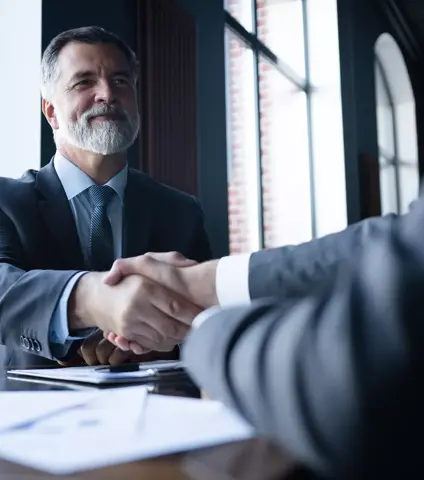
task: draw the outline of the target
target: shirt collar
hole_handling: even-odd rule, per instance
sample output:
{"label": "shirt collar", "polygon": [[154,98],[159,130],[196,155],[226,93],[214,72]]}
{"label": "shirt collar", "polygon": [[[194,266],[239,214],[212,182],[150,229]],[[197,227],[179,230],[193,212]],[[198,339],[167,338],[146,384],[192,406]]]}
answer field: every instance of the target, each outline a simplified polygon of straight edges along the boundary
{"label": "shirt collar", "polygon": [[[70,200],[89,188],[96,184],[89,176],[70,161],[59,152],[57,151],[54,158],[54,167],[65,191],[68,200]],[[114,189],[122,203],[124,203],[124,194],[128,176],[128,166],[126,165],[122,170],[105,184]]]}

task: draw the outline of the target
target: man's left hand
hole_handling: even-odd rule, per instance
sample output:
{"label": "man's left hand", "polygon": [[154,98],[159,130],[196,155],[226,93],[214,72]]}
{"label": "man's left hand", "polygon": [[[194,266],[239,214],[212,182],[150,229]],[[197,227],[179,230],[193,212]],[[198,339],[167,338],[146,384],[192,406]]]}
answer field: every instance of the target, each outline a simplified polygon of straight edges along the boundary
{"label": "man's left hand", "polygon": [[[141,359],[131,351],[123,351],[103,337],[103,331],[98,330],[84,340],[84,341],[78,352],[80,356],[87,365],[119,365],[128,362],[132,362],[141,361]],[[147,349],[141,353],[145,354],[149,352]]]}

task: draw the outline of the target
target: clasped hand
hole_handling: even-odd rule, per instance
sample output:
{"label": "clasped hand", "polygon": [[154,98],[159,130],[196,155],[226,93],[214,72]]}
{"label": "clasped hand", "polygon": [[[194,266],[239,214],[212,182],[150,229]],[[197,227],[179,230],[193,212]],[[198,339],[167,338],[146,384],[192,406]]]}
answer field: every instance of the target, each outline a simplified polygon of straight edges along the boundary
{"label": "clasped hand", "polygon": [[[82,304],[87,304],[87,297],[83,292],[90,292],[90,308],[79,311],[80,317],[90,321],[89,326],[96,325],[104,334],[104,339],[94,340],[90,338],[85,341],[79,352],[81,357],[89,364],[94,364],[96,358],[99,363],[120,363],[130,360],[134,361],[133,355],[142,355],[152,351],[170,351],[185,338],[195,317],[210,303],[215,303],[214,268],[203,268],[209,264],[197,265],[196,261],[188,260],[176,251],[167,253],[149,253],[138,257],[116,260],[110,272],[99,274],[87,274],[81,289],[77,293],[76,301]],[[209,289],[203,289],[203,297],[196,289],[200,278],[207,279],[206,271],[212,272],[209,276],[213,281]]]}

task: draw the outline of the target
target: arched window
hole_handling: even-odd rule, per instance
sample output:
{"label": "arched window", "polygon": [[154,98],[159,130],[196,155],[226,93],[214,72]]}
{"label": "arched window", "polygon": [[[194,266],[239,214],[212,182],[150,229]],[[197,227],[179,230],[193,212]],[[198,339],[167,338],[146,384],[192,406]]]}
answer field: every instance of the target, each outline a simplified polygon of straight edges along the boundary
{"label": "arched window", "polygon": [[401,50],[391,35],[385,33],[379,37],[375,47],[375,68],[379,153],[381,205],[383,214],[392,212],[401,214],[407,212],[410,204],[418,196],[419,188],[419,177],[416,120],[415,101],[413,90],[405,62]]}

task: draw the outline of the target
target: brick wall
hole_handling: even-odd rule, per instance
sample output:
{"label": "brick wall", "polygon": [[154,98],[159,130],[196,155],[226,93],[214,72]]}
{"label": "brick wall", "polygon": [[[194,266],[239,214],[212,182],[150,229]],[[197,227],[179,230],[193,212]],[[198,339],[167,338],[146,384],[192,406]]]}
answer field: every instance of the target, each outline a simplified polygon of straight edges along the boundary
{"label": "brick wall", "polygon": [[[227,75],[229,92],[230,152],[230,175],[228,189],[229,205],[230,250],[231,254],[251,251],[250,240],[253,233],[249,228],[249,214],[252,215],[247,206],[247,196],[253,193],[248,191],[246,179],[247,173],[245,158],[245,142],[246,130],[250,131],[251,126],[246,125],[245,117],[246,102],[252,102],[256,99],[244,98],[243,84],[245,72],[242,65],[244,52],[246,48],[234,35],[229,33],[227,46],[229,54],[228,69]],[[269,165],[270,160],[267,153],[269,138],[267,134],[267,109],[271,100],[268,95],[267,87],[269,66],[263,62],[260,62],[259,76],[260,80],[260,96],[261,100],[260,125],[262,141],[262,171],[265,245],[269,245],[272,238],[272,226],[273,220],[270,205],[272,204],[270,184],[271,180]],[[267,9],[263,0],[258,0],[258,26],[262,40],[266,38],[266,31]],[[228,0],[227,9],[235,18],[240,19],[243,15],[242,9],[247,7],[243,0]]]}
{"label": "brick wall", "polygon": [[243,121],[244,116],[243,112],[245,105],[243,91],[243,70],[242,66],[244,45],[232,35],[228,35],[229,60],[228,64],[229,72],[227,72],[229,84],[229,109],[230,115],[229,119],[230,125],[230,159],[231,165],[229,169],[230,176],[228,188],[229,202],[229,223],[230,245],[230,253],[239,253],[248,251],[249,228],[248,221],[248,211],[246,203],[246,197],[248,194],[245,179],[246,172],[244,162],[244,138],[246,125]]}

